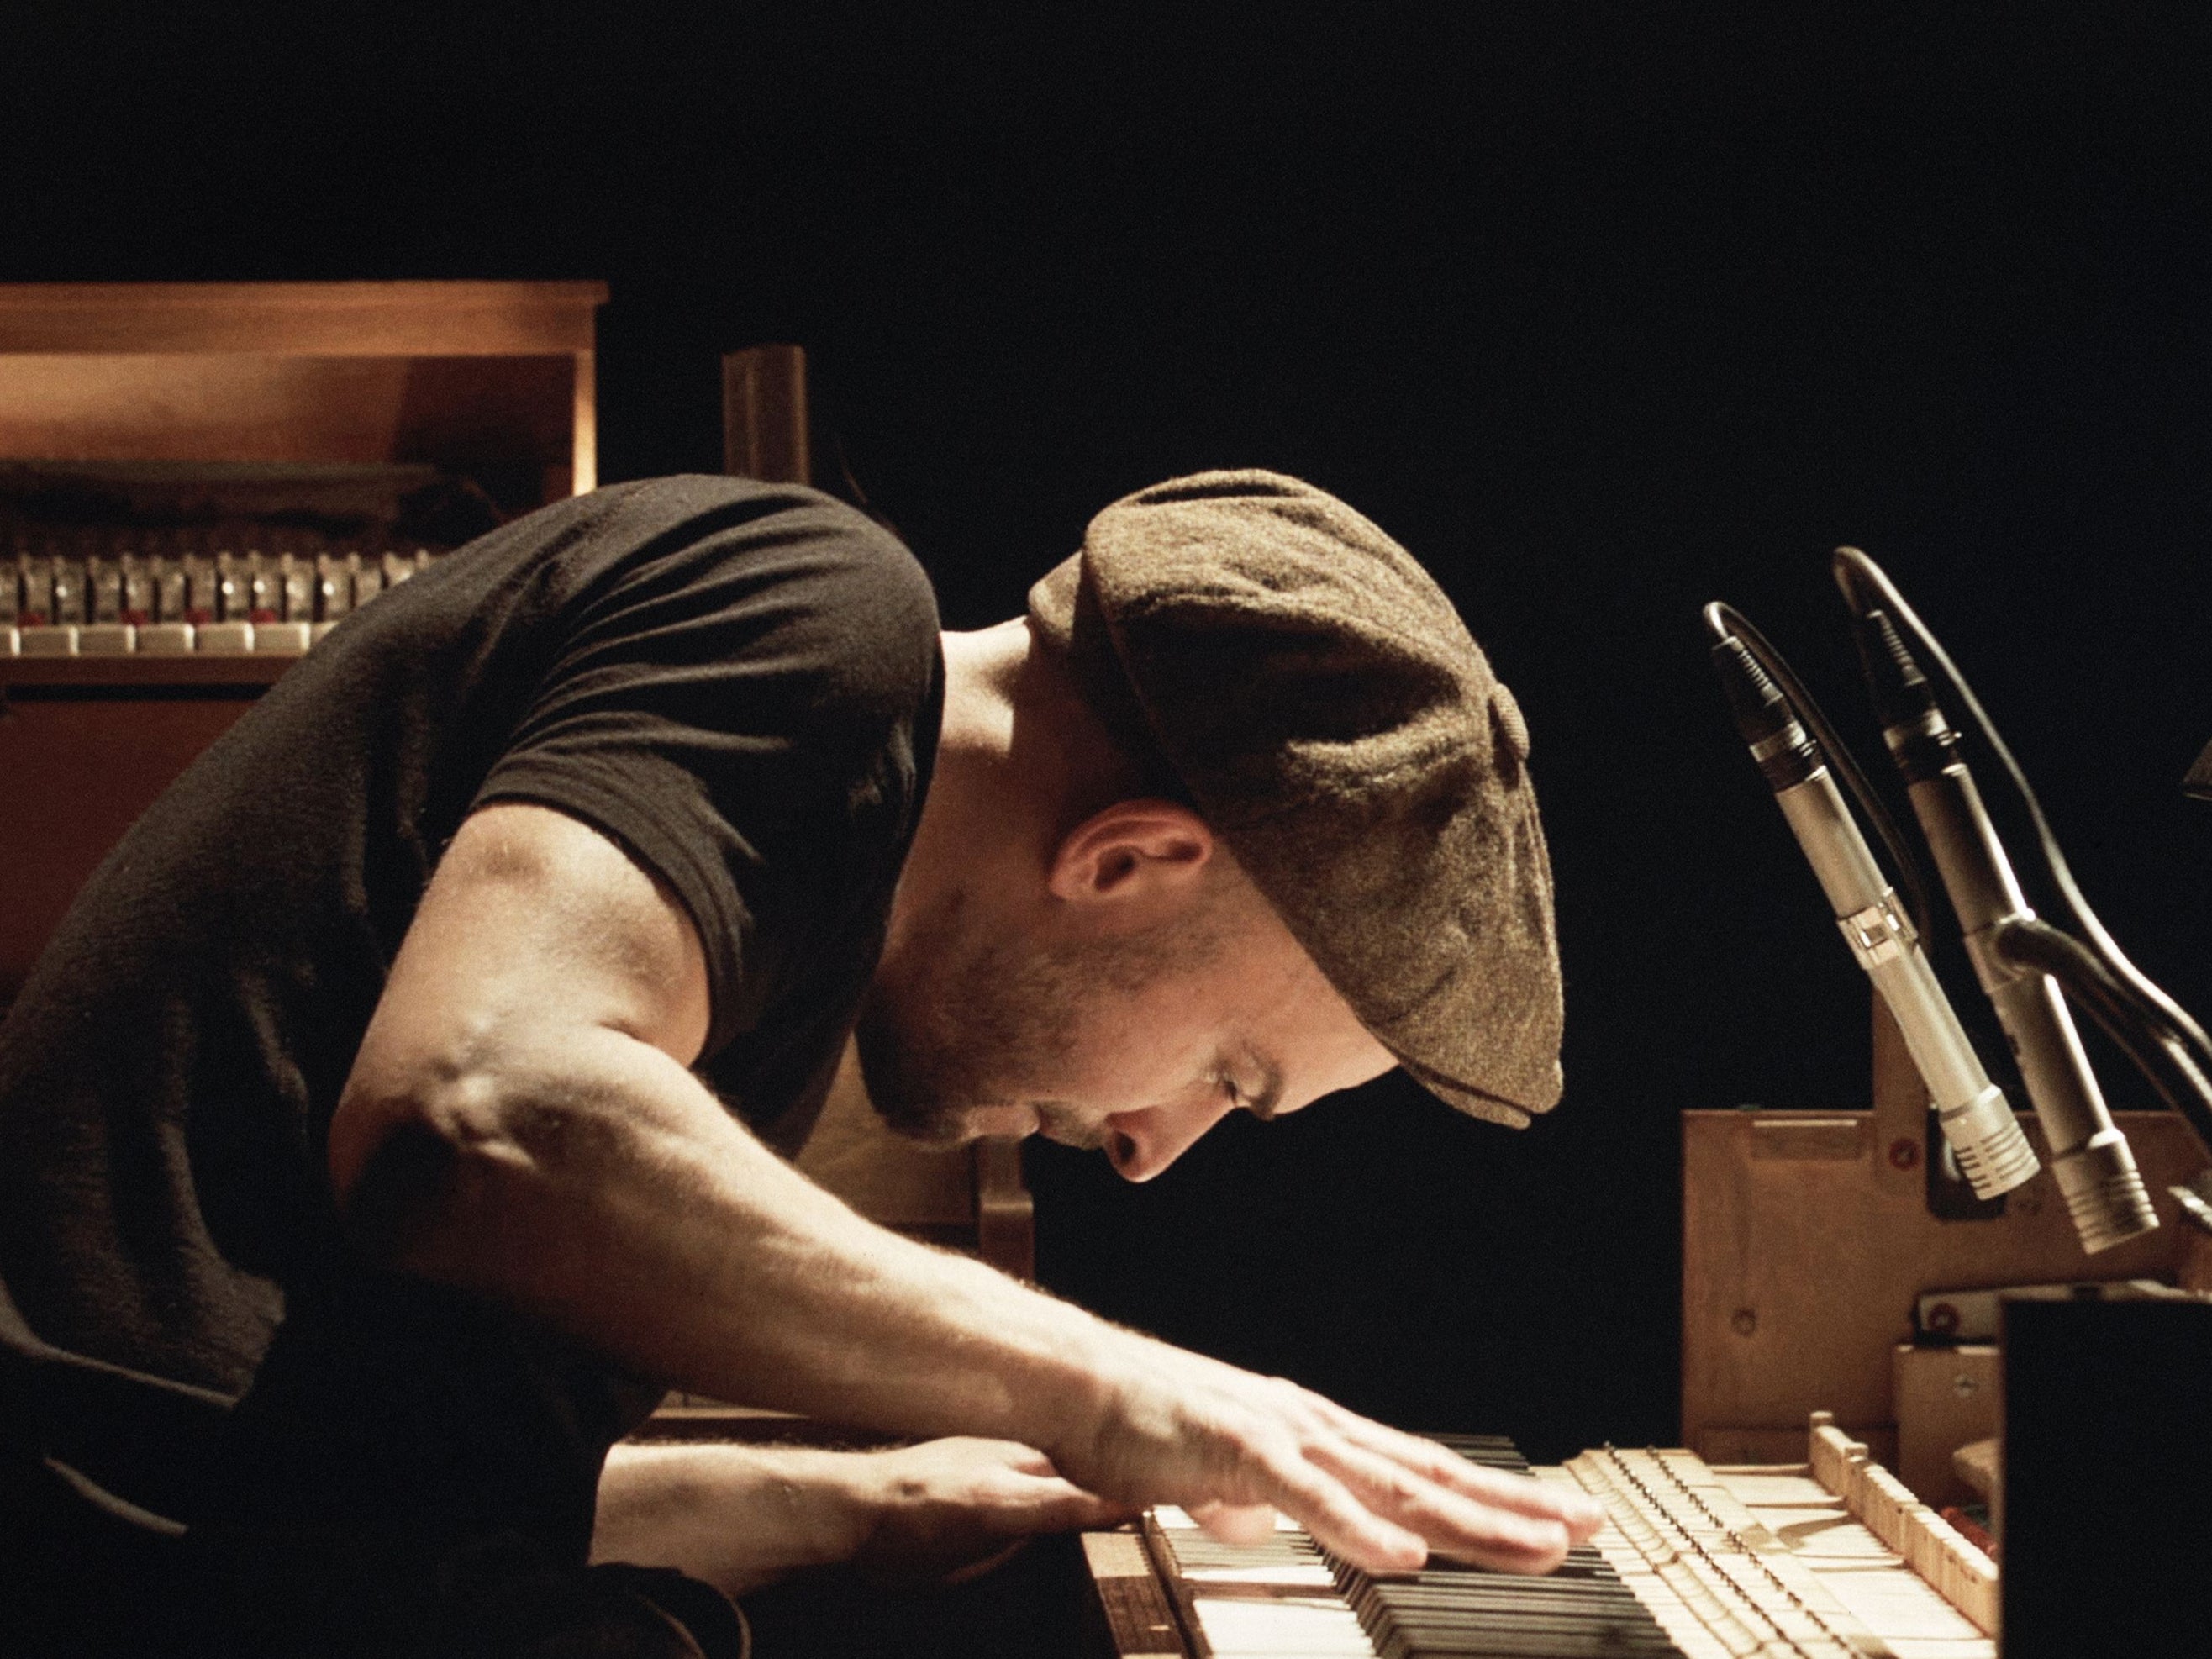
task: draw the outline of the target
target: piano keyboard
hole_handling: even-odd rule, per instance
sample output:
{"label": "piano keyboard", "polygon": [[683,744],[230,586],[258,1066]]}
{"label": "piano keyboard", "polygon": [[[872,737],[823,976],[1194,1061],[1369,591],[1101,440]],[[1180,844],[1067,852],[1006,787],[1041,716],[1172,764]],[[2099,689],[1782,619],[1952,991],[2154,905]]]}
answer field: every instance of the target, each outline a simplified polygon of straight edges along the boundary
{"label": "piano keyboard", "polygon": [[[1604,1504],[1608,1522],[1590,1545],[1576,1547],[1558,1573],[1540,1579],[1440,1563],[1413,1575],[1376,1578],[1331,1557],[1287,1522],[1257,1545],[1226,1545],[1209,1538],[1181,1510],[1157,1509],[1146,1520],[1144,1553],[1103,1537],[1091,1553],[1102,1599],[1109,1597],[1107,1572],[1129,1573],[1131,1559],[1145,1553],[1170,1594],[1172,1619],[1156,1611],[1139,1638],[1117,1641],[1121,1653],[1236,1659],[1292,1655],[1306,1659],[1498,1659],[1678,1654],[1704,1659],[1995,1659],[1995,1643],[1923,1581],[1804,1466],[1714,1470],[1688,1451],[1596,1449],[1561,1468],[1530,1471],[1510,1443],[1495,1437],[1439,1437],[1474,1461],[1583,1487]],[[1126,1578],[1118,1590],[1122,1606],[1134,1606]]]}

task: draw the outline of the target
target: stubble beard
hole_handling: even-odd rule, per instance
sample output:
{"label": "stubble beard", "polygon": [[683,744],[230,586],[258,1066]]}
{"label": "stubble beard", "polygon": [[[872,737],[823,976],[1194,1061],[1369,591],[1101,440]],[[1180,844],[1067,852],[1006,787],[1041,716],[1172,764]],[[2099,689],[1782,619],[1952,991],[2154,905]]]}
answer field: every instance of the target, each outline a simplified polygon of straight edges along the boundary
{"label": "stubble beard", "polygon": [[1065,966],[1046,951],[1020,951],[977,937],[962,895],[954,895],[940,915],[909,945],[908,971],[877,978],[864,999],[854,1033],[867,1098],[893,1132],[921,1143],[948,1147],[978,1138],[977,1115],[992,1109],[1027,1106],[1048,1132],[1080,1133],[1072,1109],[1059,1103],[1023,1098],[1023,1084],[1058,1073],[1072,1047],[1071,1018],[1076,987]]}
{"label": "stubble beard", "polygon": [[1079,1012],[1105,994],[1133,992],[1158,975],[1207,958],[1221,946],[1221,934],[1207,916],[1170,934],[1109,937],[1045,947],[985,939],[963,895],[957,894],[908,944],[902,970],[878,976],[865,997],[855,1026],[855,1043],[868,1098],[888,1127],[903,1137],[937,1147],[959,1145],[979,1138],[978,1115],[995,1109],[1024,1108],[1036,1115],[1039,1133],[1059,1144],[1091,1151],[1104,1146],[1108,1131],[1093,1112],[1052,1096],[1043,1080],[1066,1075]]}
{"label": "stubble beard", "polygon": [[1228,945],[1231,935],[1221,910],[1208,904],[1154,932],[1091,938],[1049,946],[990,938],[964,893],[957,891],[904,943],[902,963],[888,974],[879,971],[862,1002],[854,1033],[864,1083],[872,1106],[894,1132],[921,1143],[949,1147],[978,1139],[977,1116],[994,1109],[1022,1108],[1036,1115],[1039,1133],[1057,1143],[1091,1151],[1104,1146],[1108,1133],[1097,1103],[1087,1109],[1052,1096],[1047,1079],[1066,1076],[1079,1018],[1104,997],[1136,993],[1162,976],[1212,963]]}

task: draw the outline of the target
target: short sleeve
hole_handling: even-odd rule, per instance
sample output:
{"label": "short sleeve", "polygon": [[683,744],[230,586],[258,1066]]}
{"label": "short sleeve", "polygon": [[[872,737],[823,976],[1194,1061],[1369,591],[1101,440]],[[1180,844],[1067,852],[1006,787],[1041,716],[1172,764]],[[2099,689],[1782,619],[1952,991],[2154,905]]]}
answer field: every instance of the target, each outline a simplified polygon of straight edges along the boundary
{"label": "short sleeve", "polygon": [[714,1006],[707,1058],[756,1023],[784,983],[879,921],[917,818],[933,744],[942,679],[933,597],[918,565],[896,538],[860,514],[818,494],[701,479],[665,481],[635,496],[596,532],[605,545],[635,550],[587,574],[556,608],[557,643],[511,740],[477,793],[476,805],[517,799],[554,806],[600,829],[664,883],[690,915],[705,952]]}

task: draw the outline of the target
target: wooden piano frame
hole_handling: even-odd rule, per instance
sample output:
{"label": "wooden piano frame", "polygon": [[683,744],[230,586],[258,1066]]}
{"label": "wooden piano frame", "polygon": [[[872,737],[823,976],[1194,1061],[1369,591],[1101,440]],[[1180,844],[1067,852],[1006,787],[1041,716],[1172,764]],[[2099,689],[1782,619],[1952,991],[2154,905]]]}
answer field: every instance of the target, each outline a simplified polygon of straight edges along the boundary
{"label": "wooden piano frame", "polygon": [[[1926,1091],[1893,1024],[1877,1000],[1874,1009],[1873,1108],[1864,1111],[1692,1111],[1683,1118],[1682,1444],[1716,1464],[1769,1462],[1796,1455],[1808,1412],[1825,1409],[1929,1503],[1971,1502],[1949,1460],[1956,1446],[1996,1433],[1995,1351],[1912,1347],[1914,1304],[1923,1291],[2094,1279],[2190,1279],[2203,1248],[2200,1230],[2179,1221],[2168,1188],[2197,1173],[2205,1159],[2182,1120],[2166,1112],[2116,1112],[2159,1212],[2159,1229],[2091,1258],[2084,1254],[2048,1170],[2006,1198],[2003,1215],[1987,1220],[1943,1220],[1931,1214],[1926,1194]],[[2040,1158],[2047,1154],[2037,1121],[2024,1114],[2020,1121]]]}

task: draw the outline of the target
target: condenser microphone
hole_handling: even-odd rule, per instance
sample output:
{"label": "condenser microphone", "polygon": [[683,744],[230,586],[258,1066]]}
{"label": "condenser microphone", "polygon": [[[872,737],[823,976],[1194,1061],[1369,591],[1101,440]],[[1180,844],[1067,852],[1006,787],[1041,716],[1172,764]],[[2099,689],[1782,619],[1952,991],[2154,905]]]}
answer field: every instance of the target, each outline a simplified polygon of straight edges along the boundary
{"label": "condenser microphone", "polygon": [[2008,1039],[2044,1133],[2052,1169],[2086,1253],[2094,1254],[2156,1228],[2158,1222],[2130,1146],[2112,1120],[2060,988],[2049,975],[2006,959],[2000,947],[2006,931],[2034,920],[1946,715],[1888,612],[1862,608],[1847,565],[1839,554],[1838,578],[1852,604],[1857,640],[1879,719],[1960,927],[1976,975]]}
{"label": "condenser microphone", "polygon": [[1838,789],[1820,747],[1804,728],[1791,704],[1741,639],[1723,632],[1711,653],[1739,727],[1829,902],[1850,950],[1887,1006],[1925,1084],[1958,1164],[1978,1198],[1992,1199],[2030,1180],[2039,1165],[2002,1093],[1988,1078],[1920,947],[1916,929],[1886,879]]}

